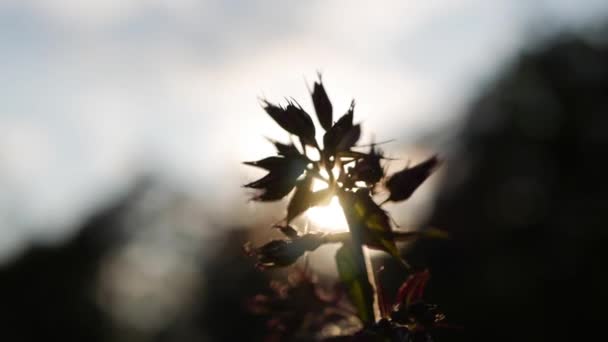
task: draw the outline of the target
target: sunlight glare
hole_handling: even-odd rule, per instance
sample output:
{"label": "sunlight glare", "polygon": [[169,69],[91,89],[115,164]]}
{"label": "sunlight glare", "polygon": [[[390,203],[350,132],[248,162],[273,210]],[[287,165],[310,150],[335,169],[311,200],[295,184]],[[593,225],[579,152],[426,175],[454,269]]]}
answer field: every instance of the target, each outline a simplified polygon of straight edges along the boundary
{"label": "sunlight glare", "polygon": [[[312,224],[314,229],[320,230],[326,232],[335,232],[348,231],[348,226],[337,196],[334,196],[328,205],[314,207],[309,209],[306,214]],[[313,191],[321,190],[328,187],[322,180],[315,179],[313,182]]]}

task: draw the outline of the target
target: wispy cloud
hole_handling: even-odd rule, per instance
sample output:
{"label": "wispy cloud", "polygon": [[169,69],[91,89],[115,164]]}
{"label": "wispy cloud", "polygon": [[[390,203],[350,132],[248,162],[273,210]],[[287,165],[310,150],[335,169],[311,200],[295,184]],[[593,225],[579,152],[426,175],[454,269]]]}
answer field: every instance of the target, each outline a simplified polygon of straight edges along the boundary
{"label": "wispy cloud", "polygon": [[[270,151],[262,136],[276,136],[276,124],[265,118],[256,100],[260,95],[276,101],[289,94],[309,105],[304,79],[312,81],[317,70],[323,71],[328,91],[338,111],[345,111],[351,98],[357,98],[357,116],[371,132],[403,140],[457,117],[460,108],[478,83],[525,43],[528,34],[544,18],[553,20],[553,28],[563,25],[575,26],[606,13],[607,5],[600,1],[573,2],[481,1],[388,1],[377,4],[354,1],[319,1],[295,3],[282,1],[106,0],[92,1],[62,0],[49,1],[11,0],[0,3],[0,37],[3,53],[0,57],[0,189],[1,235],[6,247],[34,238],[57,238],[69,233],[69,226],[96,204],[118,193],[143,165],[153,165],[168,176],[220,196],[218,202],[234,200],[243,175],[233,167],[240,160]],[[229,184],[236,192],[219,192]],[[43,232],[38,227],[57,227]]]}

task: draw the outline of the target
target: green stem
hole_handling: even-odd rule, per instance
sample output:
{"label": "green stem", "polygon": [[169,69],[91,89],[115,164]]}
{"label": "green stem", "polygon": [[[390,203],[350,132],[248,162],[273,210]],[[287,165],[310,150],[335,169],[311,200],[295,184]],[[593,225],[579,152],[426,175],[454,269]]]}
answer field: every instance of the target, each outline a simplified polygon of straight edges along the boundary
{"label": "green stem", "polygon": [[371,261],[369,257],[365,252],[364,247],[364,243],[362,234],[363,228],[360,223],[353,214],[352,210],[354,210],[348,193],[341,191],[338,195],[342,207],[349,227],[350,235],[350,241],[345,241],[345,246],[347,243],[352,254],[352,259],[355,263],[354,272],[357,273],[353,276],[359,281],[363,298],[363,304],[358,308],[361,317],[365,324],[369,324],[373,323],[379,319],[380,315],[378,307],[378,300],[376,290],[374,274],[371,268]]}

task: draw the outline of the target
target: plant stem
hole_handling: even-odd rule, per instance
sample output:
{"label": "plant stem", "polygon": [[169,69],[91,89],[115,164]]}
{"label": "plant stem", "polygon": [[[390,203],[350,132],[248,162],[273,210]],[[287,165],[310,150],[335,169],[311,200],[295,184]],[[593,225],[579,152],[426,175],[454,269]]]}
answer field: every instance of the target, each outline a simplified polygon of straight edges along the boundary
{"label": "plant stem", "polygon": [[373,303],[374,321],[377,322],[382,318],[380,310],[380,305],[383,305],[380,302],[379,291],[375,276],[375,275],[369,249],[365,246],[361,246],[364,258],[365,266],[368,280],[372,288],[373,298]]}
{"label": "plant stem", "polygon": [[362,233],[364,228],[362,227],[360,222],[353,213],[352,193],[341,191],[338,194],[349,228],[350,234],[350,239],[345,242],[351,242],[352,258],[356,266],[356,277],[360,283],[362,295],[366,304],[365,309],[364,317],[369,317],[367,322],[364,318],[364,323],[369,324],[376,322],[380,317],[374,276],[371,267],[371,261],[364,249],[364,243]]}

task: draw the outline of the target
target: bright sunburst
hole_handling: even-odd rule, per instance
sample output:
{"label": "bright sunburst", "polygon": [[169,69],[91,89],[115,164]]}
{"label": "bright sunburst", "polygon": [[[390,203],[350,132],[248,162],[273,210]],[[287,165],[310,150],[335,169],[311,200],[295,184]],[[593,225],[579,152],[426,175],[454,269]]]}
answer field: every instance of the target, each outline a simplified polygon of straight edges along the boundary
{"label": "bright sunburst", "polygon": [[[324,206],[317,206],[309,209],[306,214],[310,220],[314,228],[320,230],[328,232],[347,231],[348,227],[342,208],[339,203],[337,196],[334,196],[328,205]],[[313,191],[321,190],[328,187],[323,181],[316,179],[313,182]]]}

